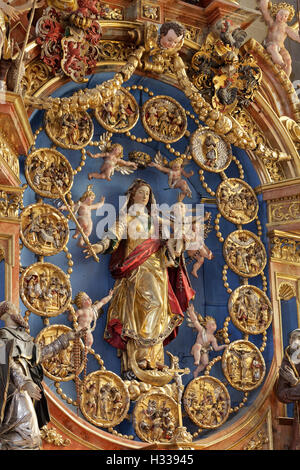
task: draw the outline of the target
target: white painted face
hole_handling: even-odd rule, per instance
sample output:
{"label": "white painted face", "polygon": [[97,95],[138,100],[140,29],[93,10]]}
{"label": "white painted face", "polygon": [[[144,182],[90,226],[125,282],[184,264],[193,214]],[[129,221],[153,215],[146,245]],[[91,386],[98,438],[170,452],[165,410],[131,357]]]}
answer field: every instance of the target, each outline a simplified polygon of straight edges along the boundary
{"label": "white painted face", "polygon": [[146,206],[149,200],[150,194],[150,189],[148,186],[142,185],[144,186],[140,186],[136,191],[134,195],[134,204],[140,204],[144,206]]}
{"label": "white painted face", "polygon": [[163,48],[167,49],[174,48],[179,44],[183,37],[183,35],[177,36],[177,35],[173,29],[170,29],[167,33],[167,34],[161,37],[160,40],[160,44]]}
{"label": "white painted face", "polygon": [[85,308],[87,308],[91,306],[92,304],[92,302],[89,296],[84,296],[82,302],[82,306]]}
{"label": "white painted face", "polygon": [[289,10],[283,9],[279,11],[276,16],[276,19],[280,22],[286,23],[288,21],[289,15],[290,14]]}

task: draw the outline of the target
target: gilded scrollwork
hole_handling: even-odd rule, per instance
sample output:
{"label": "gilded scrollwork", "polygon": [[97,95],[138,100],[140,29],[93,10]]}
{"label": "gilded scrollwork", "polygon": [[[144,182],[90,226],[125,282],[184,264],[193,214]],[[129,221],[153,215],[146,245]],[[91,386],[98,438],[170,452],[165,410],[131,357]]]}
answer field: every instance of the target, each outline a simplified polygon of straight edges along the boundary
{"label": "gilded scrollwork", "polygon": [[269,439],[265,431],[264,430],[260,430],[253,436],[252,436],[248,443],[243,447],[243,450],[260,450],[264,449],[265,444],[269,444]]}
{"label": "gilded scrollwork", "polygon": [[44,256],[51,256],[63,250],[67,243],[69,238],[68,220],[55,208],[47,204],[42,203],[38,203],[27,206],[22,212],[21,217],[21,227],[20,236],[25,246],[36,254]]}
{"label": "gilded scrollwork", "polygon": [[41,316],[53,317],[67,310],[70,304],[72,292],[70,281],[64,272],[57,266],[50,263],[38,262],[31,265],[24,270],[21,276],[20,283],[20,295],[25,306],[31,311]]}
{"label": "gilded scrollwork", "polygon": [[217,204],[220,212],[226,219],[235,224],[240,225],[247,224],[256,218],[259,206],[257,198],[254,191],[249,184],[242,180],[237,178],[227,178],[218,187],[216,193]]}
{"label": "gilded scrollwork", "polygon": [[244,107],[247,107],[253,99],[254,93],[258,88],[262,77],[262,73],[253,56],[249,54],[241,55],[239,49],[245,38],[246,34],[242,29],[237,28],[232,31],[230,29],[230,23],[225,19],[220,19],[215,24],[212,30],[207,37],[205,43],[193,57],[191,63],[191,71],[193,84],[199,89],[208,102],[210,102],[213,108],[224,111],[228,113],[235,113]]}
{"label": "gilded scrollwork", "polygon": [[130,402],[128,391],[123,381],[113,372],[100,370],[91,373],[86,377],[81,390],[80,409],[84,416],[94,425],[106,428],[111,428],[117,425],[123,421],[127,415]]}
{"label": "gilded scrollwork", "polygon": [[225,170],[230,165],[232,158],[232,153],[231,146],[213,131],[205,128],[198,128],[192,135],[190,138],[190,152],[196,163],[205,170],[217,173]]}
{"label": "gilded scrollwork", "polygon": [[113,97],[104,101],[101,107],[95,109],[95,116],[98,122],[107,130],[114,133],[125,133],[134,127],[139,118],[139,108],[135,99],[131,93],[124,88],[120,88]]}
{"label": "gilded scrollwork", "polygon": [[187,385],[184,394],[184,407],[187,414],[194,423],[201,428],[208,429],[214,429],[225,423],[229,415],[231,406],[230,396],[228,390],[221,381],[213,377],[207,376],[202,376],[194,379]]}
{"label": "gilded scrollwork", "polygon": [[70,191],[73,183],[73,170],[71,165],[64,155],[57,151],[57,150],[45,148],[40,148],[29,154],[25,163],[25,176],[30,187],[38,194],[43,197],[50,198],[59,198],[61,194],[65,194]]}
{"label": "gilded scrollwork", "polygon": [[224,243],[223,248],[224,257],[230,269],[240,276],[247,278],[251,278],[260,274],[265,267],[267,261],[265,247],[259,238],[251,232],[247,230],[237,230],[229,234]]}
{"label": "gilded scrollwork", "polygon": [[147,19],[159,21],[160,17],[160,10],[159,6],[145,3],[145,4],[142,5],[142,16]]}
{"label": "gilded scrollwork", "polygon": [[[45,375],[49,378],[55,381],[61,381],[65,382],[74,379],[76,370],[74,358],[74,341],[70,341],[68,347],[52,357],[44,361],[42,365]],[[72,329],[64,325],[57,324],[49,326],[40,331],[34,341],[42,347],[46,346],[63,334],[70,332]],[[83,348],[84,348],[82,340],[80,340],[81,358],[81,364],[78,372],[80,373],[83,369],[84,365],[83,356]]]}
{"label": "gilded scrollwork", "polygon": [[174,99],[168,96],[158,96],[151,98],[145,102],[142,108],[142,123],[147,133],[153,138],[158,141],[169,143],[175,142],[182,138],[186,131],[187,127],[187,121],[185,112],[182,106]]}
{"label": "gilded scrollwork", "polygon": [[222,359],[222,368],[225,376],[231,386],[238,390],[245,391],[255,390],[262,382],[265,375],[266,369],[264,358],[259,350],[252,342],[244,340],[236,340],[228,345],[223,354]]}
{"label": "gilded scrollwork", "polygon": [[41,428],[40,432],[42,440],[50,444],[57,446],[61,446],[65,447],[69,446],[71,442],[70,439],[64,438],[63,437],[55,428],[51,427],[48,426],[50,425],[46,425]]}
{"label": "gilded scrollwork", "polygon": [[236,327],[247,334],[258,334],[262,333],[270,326],[272,319],[272,307],[270,301],[264,292],[255,286],[245,285],[239,287],[232,292],[228,302],[228,307],[231,318]]}
{"label": "gilded scrollwork", "polygon": [[31,96],[49,80],[52,76],[50,69],[45,63],[38,59],[38,60],[33,61],[28,64],[25,69],[25,73],[22,80],[22,87],[24,92],[27,96]]}
{"label": "gilded scrollwork", "polygon": [[162,393],[154,392],[150,392],[141,396],[136,403],[133,413],[133,424],[136,433],[142,441],[153,443],[154,442],[169,442],[173,439],[175,431],[179,424],[178,411],[178,407],[176,401],[172,398]]}
{"label": "gilded scrollwork", "polygon": [[129,44],[126,42],[121,41],[105,40],[104,39],[99,42],[98,46],[98,59],[100,62],[105,60],[110,61],[122,62],[128,60],[130,54],[134,52],[135,48],[136,48],[134,44]]}
{"label": "gilded scrollwork", "polygon": [[297,196],[284,198],[277,200],[273,200],[269,201],[268,207],[269,217],[269,222],[285,222],[300,219],[300,198],[298,194]]}

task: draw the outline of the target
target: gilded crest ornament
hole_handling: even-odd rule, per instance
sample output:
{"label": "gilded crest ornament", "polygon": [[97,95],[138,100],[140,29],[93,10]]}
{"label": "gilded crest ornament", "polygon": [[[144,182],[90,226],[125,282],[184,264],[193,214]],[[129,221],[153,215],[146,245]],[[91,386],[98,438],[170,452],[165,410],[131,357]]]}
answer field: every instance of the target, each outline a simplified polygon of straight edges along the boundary
{"label": "gilded crest ornament", "polygon": [[241,276],[247,278],[251,278],[260,274],[265,267],[267,260],[265,248],[260,239],[253,233],[247,230],[236,230],[228,235],[223,246],[223,253],[226,262],[232,271]]}
{"label": "gilded crest ornament", "polygon": [[70,281],[64,272],[57,266],[50,263],[38,262],[31,265],[24,270],[20,279],[20,292],[21,298],[25,306],[34,313],[41,316],[54,317],[68,309],[71,301],[72,294]]}
{"label": "gilded crest ornament", "polygon": [[222,382],[214,377],[206,376],[202,376],[194,379],[188,384],[185,390],[183,399],[185,411],[194,423],[201,428],[208,429],[214,429],[225,423],[229,415],[231,405],[229,392]]}
{"label": "gilded crest ornament", "polygon": [[190,152],[195,162],[203,169],[208,171],[217,173],[225,170],[230,165],[232,158],[232,152],[230,144],[226,142],[214,132],[208,129],[202,128],[198,128],[192,135],[190,138]]}
{"label": "gilded crest ornament", "polygon": [[56,145],[63,148],[76,150],[81,149],[88,145],[92,138],[94,133],[94,126],[90,115],[85,111],[76,111],[71,112],[64,103],[62,103],[61,112],[57,113],[52,110],[48,110],[45,114],[45,129],[48,136]]}
{"label": "gilded crest ornament", "polygon": [[139,118],[139,108],[135,99],[131,93],[124,88],[120,88],[115,94],[114,96],[105,101],[100,108],[95,109],[95,117],[101,126],[108,131],[115,133],[125,133],[135,126]]}
{"label": "gilded crest ornament", "polygon": [[156,140],[166,143],[170,143],[178,141],[185,134],[187,127],[187,120],[184,108],[174,99],[168,96],[160,95],[147,100],[142,107],[142,123],[147,133]]}
{"label": "gilded crest ornament", "polygon": [[86,378],[82,387],[81,392],[80,408],[83,415],[94,425],[106,428],[116,426],[124,420],[128,412],[130,401],[128,390],[121,378],[114,373],[109,371],[100,371],[91,372]]}
{"label": "gilded crest ornament", "polygon": [[[68,347],[52,357],[44,361],[42,365],[45,375],[49,378],[55,381],[61,381],[66,382],[75,378],[74,349],[74,341],[70,341]],[[41,347],[46,346],[56,339],[62,334],[68,333],[72,329],[64,325],[58,324],[60,325],[51,325],[40,331],[35,340]],[[83,350],[84,348],[82,340],[80,340],[80,346],[82,358],[81,365],[78,372],[79,374],[83,369],[84,365],[83,356]]]}
{"label": "gilded crest ornament", "polygon": [[69,238],[68,220],[59,211],[50,205],[42,203],[32,204],[24,209],[21,214],[21,225],[20,236],[25,246],[33,252],[39,255],[46,256],[54,255],[63,250],[67,243]]}
{"label": "gilded crest ornament", "polygon": [[175,431],[179,424],[178,409],[178,405],[174,399],[162,393],[156,392],[151,392],[142,395],[138,400],[133,411],[133,423],[135,431],[139,438],[143,441],[152,443],[155,442],[167,442],[171,441],[174,435]]}
{"label": "gilded crest ornament", "polygon": [[270,326],[272,319],[272,307],[270,301],[264,292],[255,286],[243,285],[234,290],[229,298],[228,307],[231,319],[237,328],[247,334],[261,334]]}
{"label": "gilded crest ornament", "polygon": [[231,386],[238,390],[245,391],[250,391],[256,389],[262,382],[264,378],[266,369],[264,358],[258,348],[251,342],[244,340],[238,340],[231,343],[225,350],[222,357],[222,366],[224,374]]}
{"label": "gilded crest ornament", "polygon": [[223,112],[232,114],[237,113],[250,104],[253,100],[255,91],[258,89],[262,78],[262,72],[255,59],[251,54],[241,54],[239,50],[243,43],[247,34],[243,29],[239,28],[231,29],[230,21],[224,18],[220,18],[216,22],[207,36],[205,42],[192,58],[191,63],[192,82],[201,92],[206,101],[211,103],[212,107]]}
{"label": "gilded crest ornament", "polygon": [[259,207],[256,195],[254,191],[249,184],[242,180],[237,178],[228,178],[219,185],[216,192],[217,205],[220,212],[227,220],[237,225],[249,223],[256,218]]}
{"label": "gilded crest ornament", "polygon": [[70,191],[73,183],[73,172],[72,167],[64,155],[53,149],[41,148],[29,154],[25,163],[25,173],[26,179],[30,187],[39,195],[46,198],[59,198],[61,194],[65,194]]}

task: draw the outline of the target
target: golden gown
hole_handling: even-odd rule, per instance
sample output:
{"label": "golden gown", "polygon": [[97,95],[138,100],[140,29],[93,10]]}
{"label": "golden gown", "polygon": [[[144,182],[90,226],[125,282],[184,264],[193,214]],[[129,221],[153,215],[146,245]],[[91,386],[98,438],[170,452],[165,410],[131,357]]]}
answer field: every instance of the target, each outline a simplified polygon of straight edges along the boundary
{"label": "golden gown", "polygon": [[[116,347],[112,338],[110,325],[115,322],[119,325],[120,336],[126,343],[123,348],[123,370],[131,370],[131,354],[136,350],[136,360],[138,364],[147,361],[147,368],[156,368],[157,364],[164,364],[164,356],[163,343],[183,320],[183,315],[179,308],[170,308],[169,280],[167,269],[165,265],[165,247],[161,244],[158,249],[126,276],[116,280],[113,296],[108,311],[106,329],[104,337],[109,342]],[[123,254],[125,259],[138,247],[154,233],[153,224],[151,225],[149,215],[140,217],[126,216],[117,222],[112,230],[115,246],[111,249],[116,250],[122,238],[125,245]],[[123,239],[125,230],[127,238]]]}

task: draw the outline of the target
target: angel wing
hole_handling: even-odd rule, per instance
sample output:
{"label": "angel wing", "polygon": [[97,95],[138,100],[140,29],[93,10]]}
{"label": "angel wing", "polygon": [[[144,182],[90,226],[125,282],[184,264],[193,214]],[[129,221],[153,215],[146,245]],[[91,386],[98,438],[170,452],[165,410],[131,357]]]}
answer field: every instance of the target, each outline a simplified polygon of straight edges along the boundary
{"label": "angel wing", "polygon": [[191,161],[191,157],[192,157],[190,149],[190,146],[188,145],[185,150],[184,153],[186,156],[187,157],[183,159],[183,165],[186,165],[190,163]]}
{"label": "angel wing", "polygon": [[124,175],[128,175],[133,173],[136,170],[133,168],[131,168],[127,166],[124,166],[121,164],[117,165],[116,164],[114,171],[117,171]]}
{"label": "angel wing", "polygon": [[106,150],[107,150],[108,146],[111,144],[110,140],[112,136],[113,135],[109,132],[104,132],[100,137],[98,147],[99,145],[99,148],[102,152]]}
{"label": "angel wing", "polygon": [[154,162],[162,166],[167,167],[169,162],[165,156],[164,158],[160,151],[159,151],[155,154],[154,161]]}

